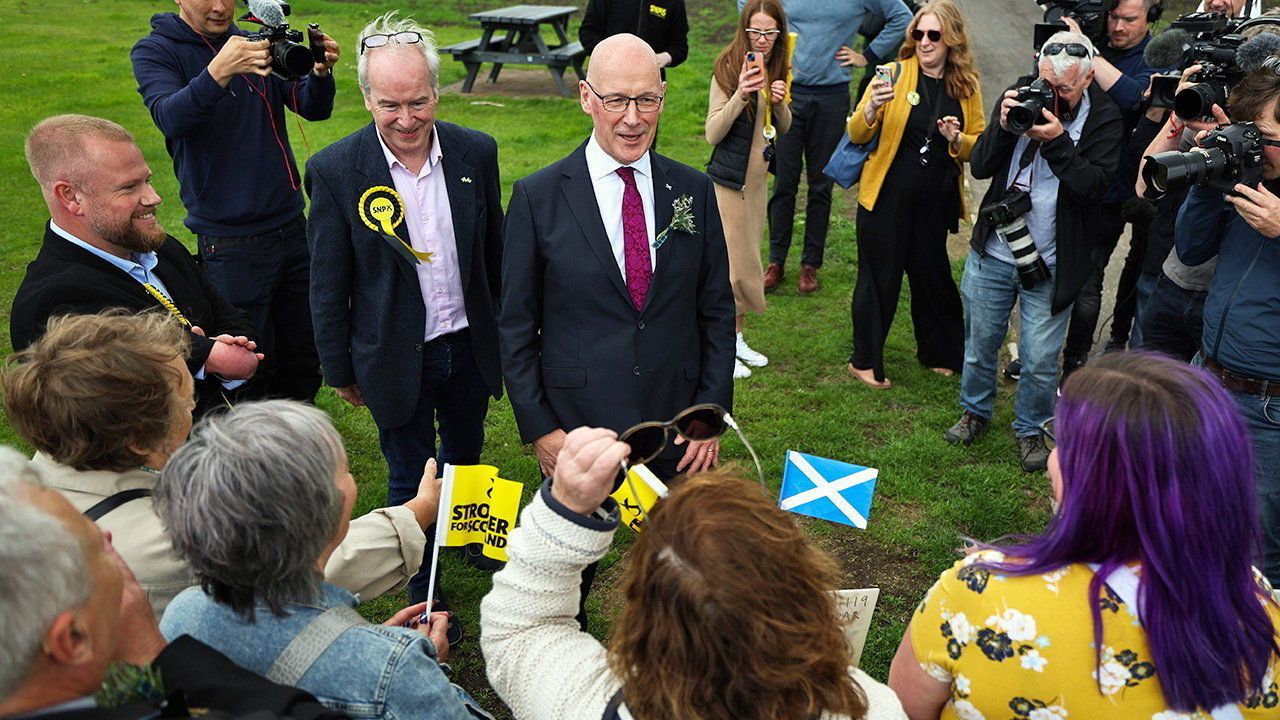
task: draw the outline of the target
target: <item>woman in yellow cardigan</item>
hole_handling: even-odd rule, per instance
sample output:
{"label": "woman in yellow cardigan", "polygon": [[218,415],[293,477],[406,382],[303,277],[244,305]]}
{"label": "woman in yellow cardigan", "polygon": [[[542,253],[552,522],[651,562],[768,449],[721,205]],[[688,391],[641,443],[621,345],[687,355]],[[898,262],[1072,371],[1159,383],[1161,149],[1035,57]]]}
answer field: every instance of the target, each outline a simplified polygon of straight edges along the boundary
{"label": "woman in yellow cardigan", "polygon": [[952,0],[933,0],[919,11],[909,26],[892,82],[874,80],[847,123],[849,138],[856,143],[868,142],[879,132],[879,144],[867,160],[860,180],[857,218],[858,274],[852,301],[853,351],[847,368],[853,377],[870,386],[883,389],[891,386],[884,373],[884,345],[896,310],[904,269],[911,287],[912,312],[919,362],[940,374],[950,376],[962,368],[964,335],[962,301],[952,276],[945,245],[948,231],[956,232],[964,209],[962,166],[985,125],[977,74],[961,12]]}

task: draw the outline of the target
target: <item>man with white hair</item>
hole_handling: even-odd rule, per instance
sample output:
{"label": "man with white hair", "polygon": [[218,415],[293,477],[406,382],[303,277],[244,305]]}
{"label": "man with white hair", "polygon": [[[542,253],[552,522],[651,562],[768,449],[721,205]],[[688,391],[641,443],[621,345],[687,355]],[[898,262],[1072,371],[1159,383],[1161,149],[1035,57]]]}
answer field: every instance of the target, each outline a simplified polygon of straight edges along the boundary
{"label": "man with white hair", "polygon": [[[305,185],[312,202],[308,233],[312,266],[311,302],[317,345],[325,381],[350,405],[369,407],[389,469],[388,505],[398,505],[415,496],[426,460],[436,457],[439,420],[439,464],[471,465],[480,460],[489,397],[502,396],[496,319],[502,252],[502,218],[496,141],[486,134],[437,119],[440,62],[433,34],[410,18],[397,18],[392,11],[370,22],[358,35],[358,81],[373,122],[318,152],[307,164]],[[426,581],[420,574],[409,585],[411,601],[425,601]]]}
{"label": "man with white hair", "polygon": [[[1018,441],[1021,466],[1027,472],[1044,471],[1049,456],[1041,428],[1053,415],[1059,353],[1063,345],[1071,307],[1089,273],[1096,204],[1102,200],[1118,164],[1124,125],[1119,109],[1093,80],[1092,59],[1096,52],[1090,40],[1078,33],[1067,31],[1054,34],[1040,50],[1039,82],[1048,86],[1052,97],[1026,132],[1020,135],[1010,130],[1010,109],[1019,104],[1018,90],[1037,78],[1021,77],[992,110],[1000,122],[991,124],[975,144],[969,167],[977,179],[991,178],[972,237],[961,288],[966,310],[965,352],[960,401],[963,417],[943,434],[948,442],[968,444],[986,432],[994,411],[997,359],[1015,301],[1020,303],[1019,355],[1023,366],[1015,400],[1013,429]],[[1014,212],[1018,220],[994,218],[986,209],[1020,191],[1022,203],[1030,199],[1030,211]],[[1043,262],[1043,266],[1029,265],[1031,247]],[[1023,221],[1033,245],[1027,245],[1017,223]],[[1026,271],[1038,266],[1040,274]]]}
{"label": "man with white hair", "polygon": [[[37,717],[55,719],[157,717],[164,701],[165,717],[188,717],[221,710],[231,716],[258,711],[257,717],[344,718],[346,714],[325,710],[312,696],[294,688],[277,685],[238,667],[212,649],[186,636],[166,645],[142,588],[111,546],[109,534],[101,531],[57,492],[45,488],[38,470],[16,451],[0,447],[0,613],[6,628],[0,635],[0,717]],[[118,682],[104,689],[104,680],[112,663],[150,667],[160,686],[145,694],[146,683],[132,682],[121,706],[103,707],[99,690],[124,690]]]}

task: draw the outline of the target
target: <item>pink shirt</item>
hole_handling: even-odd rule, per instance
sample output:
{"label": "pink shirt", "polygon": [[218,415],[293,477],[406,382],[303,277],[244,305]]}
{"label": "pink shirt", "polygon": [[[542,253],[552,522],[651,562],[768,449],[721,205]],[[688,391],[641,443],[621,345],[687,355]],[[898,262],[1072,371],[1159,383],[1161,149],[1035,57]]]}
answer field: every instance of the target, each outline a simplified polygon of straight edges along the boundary
{"label": "pink shirt", "polygon": [[395,188],[404,205],[406,226],[410,244],[416,251],[434,253],[432,262],[421,261],[416,266],[425,312],[424,340],[428,341],[442,335],[455,332],[468,327],[452,218],[437,133],[433,126],[428,160],[416,175],[408,170],[389,149],[379,134],[378,139],[384,153]]}

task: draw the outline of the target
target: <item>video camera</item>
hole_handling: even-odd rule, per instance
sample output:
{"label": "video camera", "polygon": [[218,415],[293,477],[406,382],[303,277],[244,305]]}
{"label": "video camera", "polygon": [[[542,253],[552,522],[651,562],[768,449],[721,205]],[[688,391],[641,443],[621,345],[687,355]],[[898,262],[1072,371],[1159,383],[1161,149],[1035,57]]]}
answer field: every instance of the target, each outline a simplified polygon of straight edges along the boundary
{"label": "video camera", "polygon": [[1035,48],[1037,52],[1053,34],[1067,28],[1060,20],[1064,17],[1070,17],[1078,23],[1083,34],[1091,40],[1096,47],[1101,48],[1108,42],[1108,36],[1106,23],[1109,3],[1104,0],[1047,0],[1036,3],[1044,7],[1044,21],[1035,25],[1034,38]]}
{"label": "video camera", "polygon": [[1047,122],[1042,113],[1042,109],[1049,108],[1056,116],[1058,112],[1058,92],[1045,78],[1037,78],[1028,85],[1017,88],[1015,100],[1017,104],[1009,108],[1006,114],[1006,123],[1010,132],[1020,135],[1025,133],[1035,125],[1043,124]]}
{"label": "video camera", "polygon": [[1263,154],[1262,135],[1253,122],[1240,122],[1220,126],[1206,135],[1199,143],[1199,148],[1185,152],[1169,151],[1144,157],[1143,177],[1148,187],[1160,196],[1185,189],[1197,184],[1229,194],[1238,182],[1253,187],[1262,180]]}
{"label": "video camera", "polygon": [[270,42],[271,72],[284,80],[298,80],[312,71],[314,64],[323,62],[325,58],[325,46],[322,32],[317,23],[308,24],[309,49],[301,44],[302,32],[291,29],[285,18],[292,12],[288,3],[275,0],[245,0],[250,11],[239,19],[261,25],[264,30],[246,35],[246,39],[255,41],[264,40]]}

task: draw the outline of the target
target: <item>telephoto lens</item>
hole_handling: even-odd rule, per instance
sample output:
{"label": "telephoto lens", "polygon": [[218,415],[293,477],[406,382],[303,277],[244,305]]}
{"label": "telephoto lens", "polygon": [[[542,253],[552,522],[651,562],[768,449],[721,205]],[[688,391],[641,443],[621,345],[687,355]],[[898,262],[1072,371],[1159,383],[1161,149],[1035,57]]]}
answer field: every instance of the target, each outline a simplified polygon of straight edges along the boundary
{"label": "telephoto lens", "polygon": [[1207,175],[1211,166],[1217,167],[1226,161],[1221,150],[1214,149],[1207,152],[1190,151],[1192,152],[1168,151],[1147,156],[1143,169],[1143,177],[1146,184],[1161,196],[1173,192],[1179,192],[1203,181]]}
{"label": "telephoto lens", "polygon": [[1224,84],[1216,82],[1202,82],[1190,86],[1178,92],[1174,97],[1173,108],[1176,115],[1183,120],[1195,120],[1203,118],[1212,118],[1212,108],[1215,104],[1225,108],[1227,101],[1228,87]]}
{"label": "telephoto lens", "polygon": [[1147,156],[1142,170],[1145,183],[1158,195],[1179,191],[1195,185],[1202,185],[1221,192],[1231,193],[1238,182],[1253,187],[1262,179],[1263,154],[1262,136],[1252,121],[1220,126],[1202,139],[1198,148],[1186,152],[1170,151]]}
{"label": "telephoto lens", "polygon": [[1037,250],[1024,218],[1018,217],[1010,224],[996,227],[995,232],[1008,246],[1014,258],[1021,286],[1025,289],[1031,289],[1042,282],[1048,280],[1050,275],[1047,265]]}

